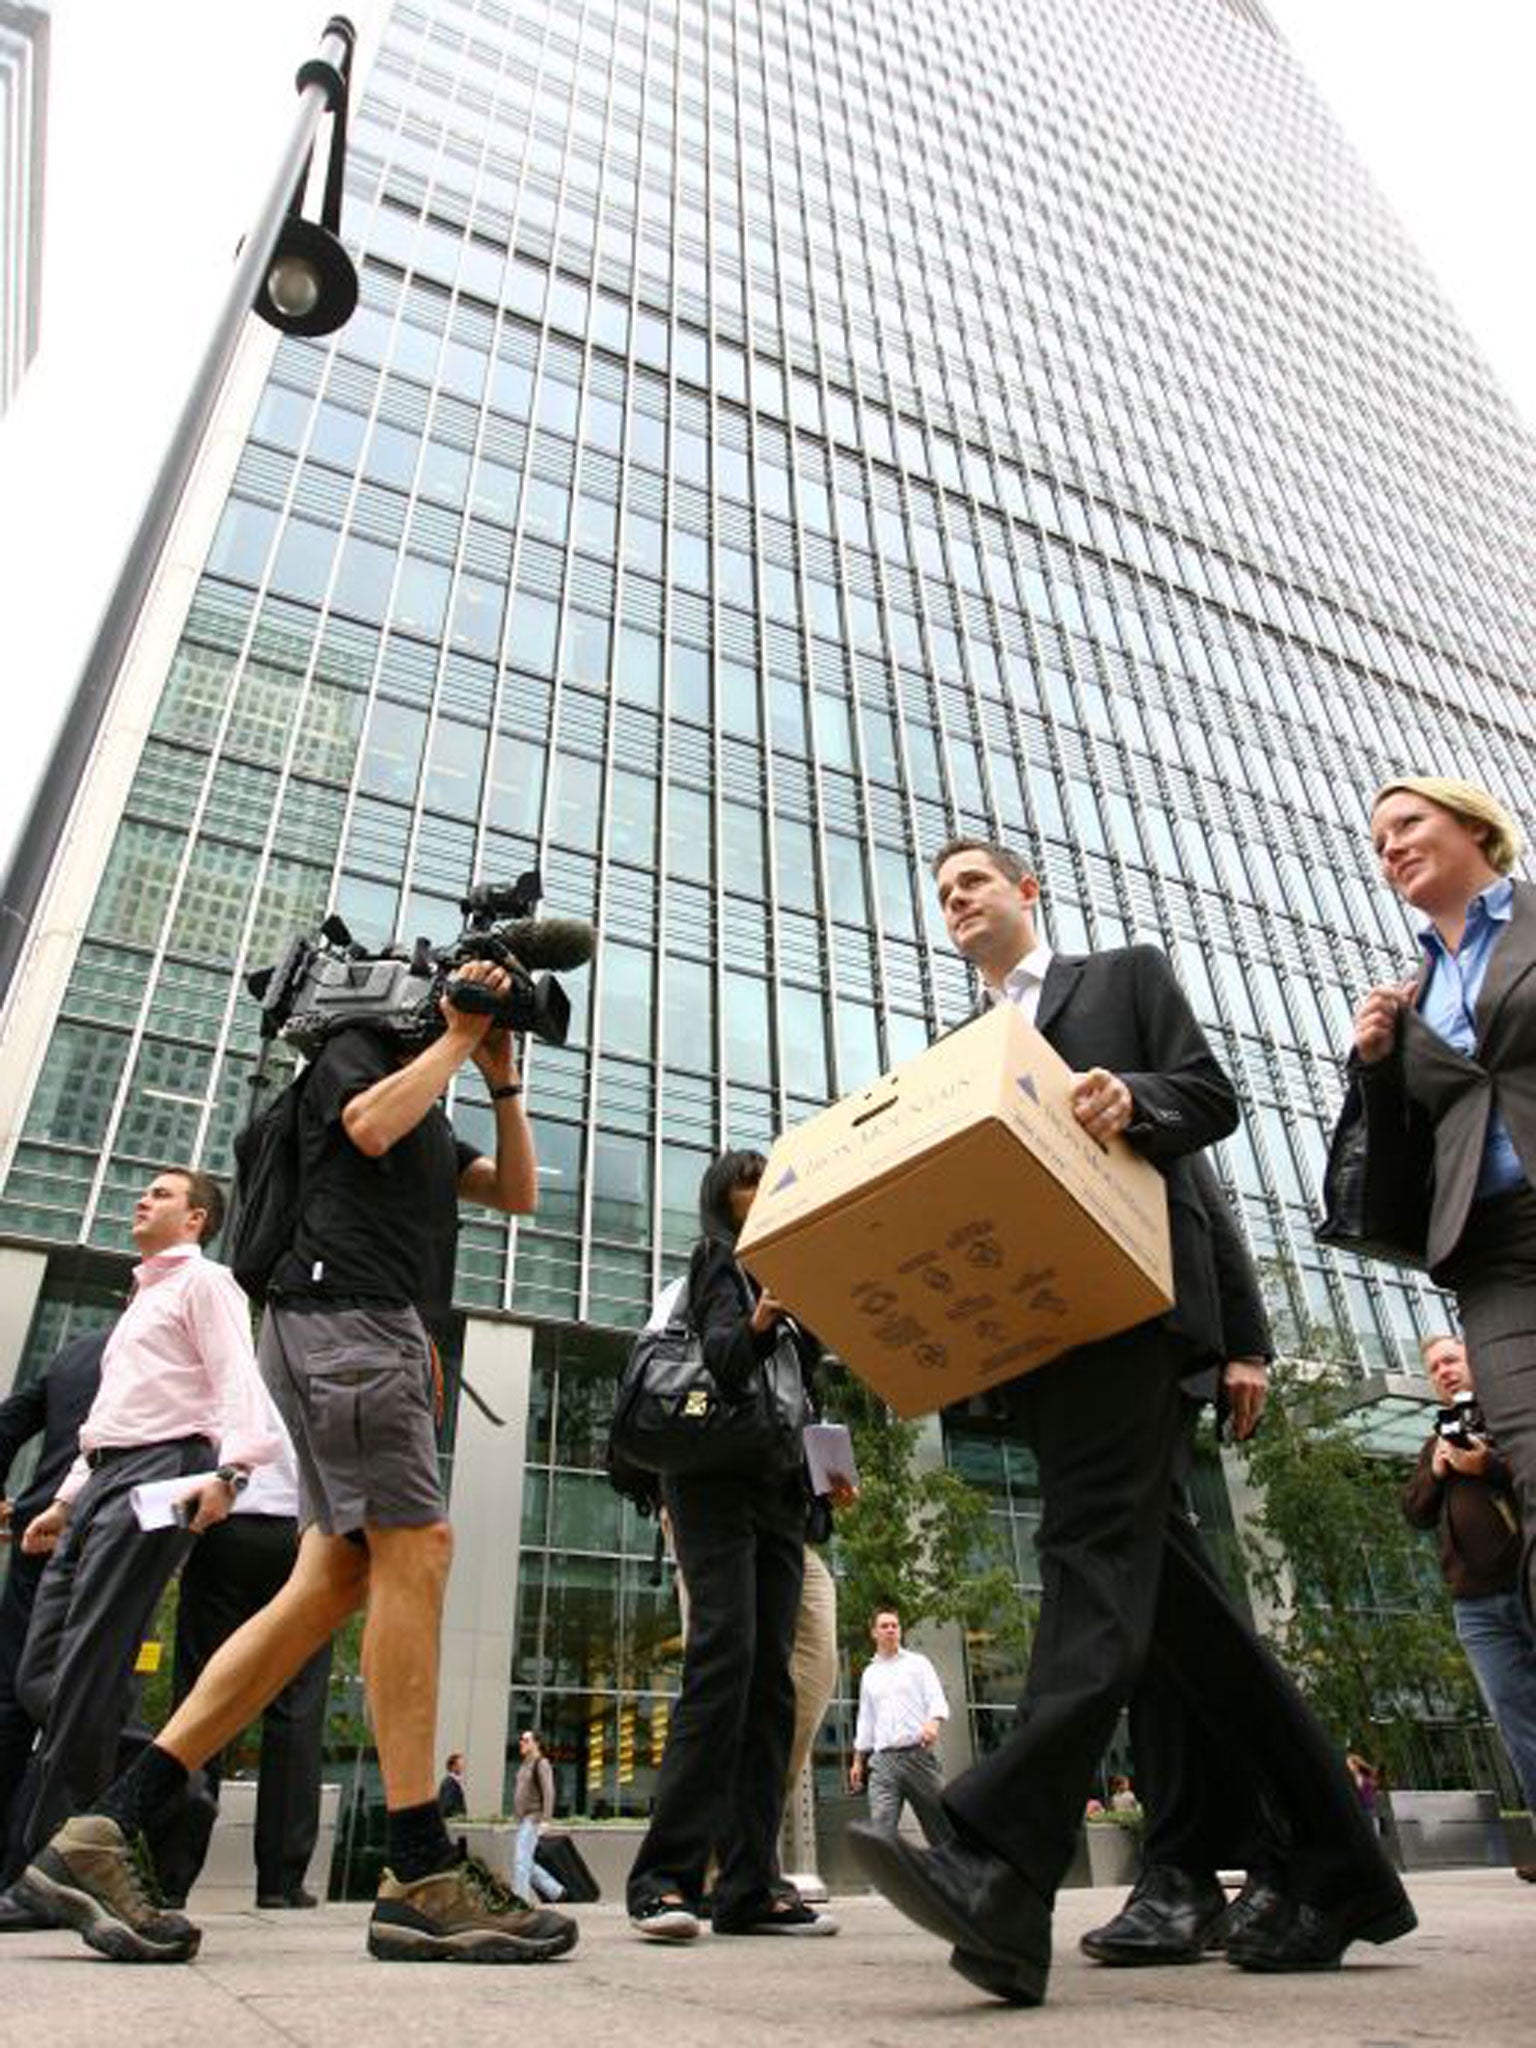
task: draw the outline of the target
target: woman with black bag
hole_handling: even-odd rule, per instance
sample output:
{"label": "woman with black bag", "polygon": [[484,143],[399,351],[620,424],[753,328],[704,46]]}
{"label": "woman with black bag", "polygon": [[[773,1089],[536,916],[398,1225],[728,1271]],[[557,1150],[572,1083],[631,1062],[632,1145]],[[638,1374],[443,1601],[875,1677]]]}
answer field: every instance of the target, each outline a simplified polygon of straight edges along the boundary
{"label": "woman with black bag", "polygon": [[[776,1848],[795,1713],[790,1661],[802,1581],[807,1506],[799,1458],[787,1450],[783,1462],[666,1475],[659,1485],[691,1603],[682,1681],[657,1782],[652,1819],[628,1880],[628,1908],[634,1929],[656,1940],[685,1941],[696,1936],[711,1853],[719,1862],[711,1917],[716,1934],[816,1934],[835,1929],[779,1883]],[[726,1400],[749,1400],[765,1361],[787,1340],[808,1381],[821,1348],[738,1265],[734,1248],[767,1162],[756,1151],[728,1151],[705,1172],[700,1190],[701,1236],[692,1250],[687,1279],[689,1313],[710,1371]]]}
{"label": "woman with black bag", "polygon": [[[1500,1451],[1514,1471],[1526,1531],[1536,1528],[1536,887],[1513,875],[1524,837],[1503,803],[1475,785],[1448,777],[1402,776],[1379,789],[1370,808],[1372,841],[1385,882],[1421,918],[1419,971],[1411,980],[1372,988],[1354,1013],[1351,1096],[1365,1107],[1352,1135],[1371,1140],[1357,1164],[1352,1229],[1322,1228],[1322,1239],[1376,1255],[1412,1257],[1455,1296],[1485,1416]],[[1419,1236],[1394,1252],[1389,1197],[1414,1167],[1385,1155],[1369,1170],[1379,1137],[1421,1131]],[[1536,1612],[1536,1544],[1527,1543],[1526,1602]],[[1340,1156],[1349,1133],[1341,1123],[1333,1150]]]}

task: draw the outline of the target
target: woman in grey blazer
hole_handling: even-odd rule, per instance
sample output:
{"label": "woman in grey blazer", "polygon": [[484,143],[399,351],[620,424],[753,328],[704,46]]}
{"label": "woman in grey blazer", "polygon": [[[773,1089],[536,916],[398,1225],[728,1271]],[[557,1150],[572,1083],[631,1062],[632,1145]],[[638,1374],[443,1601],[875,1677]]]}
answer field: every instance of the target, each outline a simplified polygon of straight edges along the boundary
{"label": "woman in grey blazer", "polygon": [[1532,1604],[1533,1537],[1536,1531],[1536,1025],[1536,890],[1510,873],[1524,843],[1519,829],[1500,801],[1474,785],[1449,778],[1406,776],[1383,786],[1372,803],[1371,836],[1386,883],[1422,917],[1423,963],[1415,979],[1370,990],[1355,1013],[1351,1063],[1368,1097],[1426,1117],[1434,1139],[1426,1259],[1432,1278],[1455,1293],[1487,1421],[1516,1478],[1526,1529],[1526,1598]]}

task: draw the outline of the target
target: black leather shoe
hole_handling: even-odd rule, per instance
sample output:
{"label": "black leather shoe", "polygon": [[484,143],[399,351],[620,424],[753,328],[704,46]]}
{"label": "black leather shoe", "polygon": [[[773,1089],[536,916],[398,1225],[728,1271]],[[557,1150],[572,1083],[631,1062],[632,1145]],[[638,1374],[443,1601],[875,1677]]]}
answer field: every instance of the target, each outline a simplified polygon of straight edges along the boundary
{"label": "black leather shoe", "polygon": [[1047,1902],[1001,1859],[956,1841],[921,1850],[863,1821],[850,1824],[847,1837],[861,1872],[896,1908],[921,1927],[952,1944],[951,1966],[969,1981],[994,1996],[1020,2006],[1038,2005],[1044,1998],[1050,1959],[1050,1910]]}
{"label": "black leather shoe", "polygon": [[1207,1951],[1210,1937],[1226,1913],[1226,1896],[1214,1877],[1195,1877],[1173,1866],[1153,1865],[1144,1872],[1120,1913],[1108,1923],[1085,1934],[1079,1943],[1084,1954],[1105,1965],[1130,1967],[1198,1962]]}
{"label": "black leather shoe", "polygon": [[1250,1875],[1237,1895],[1227,1907],[1222,1919],[1209,1933],[1206,1944],[1208,1951],[1225,1951],[1233,1937],[1239,1935],[1251,1924],[1262,1923],[1271,1924],[1288,1910],[1285,1900],[1269,1881],[1260,1876]]}
{"label": "black leather shoe", "polygon": [[256,1900],[257,1908],[264,1910],[309,1909],[317,1907],[319,1902],[316,1896],[300,1885],[289,1891],[270,1893],[258,1893]]}
{"label": "black leather shoe", "polygon": [[1413,1931],[1418,1919],[1405,1891],[1394,1880],[1328,1908],[1315,1907],[1271,1891],[1236,1932],[1228,1935],[1225,1952],[1229,1961],[1248,1972],[1273,1973],[1332,1970],[1339,1967],[1344,1952],[1355,1939],[1381,1945]]}

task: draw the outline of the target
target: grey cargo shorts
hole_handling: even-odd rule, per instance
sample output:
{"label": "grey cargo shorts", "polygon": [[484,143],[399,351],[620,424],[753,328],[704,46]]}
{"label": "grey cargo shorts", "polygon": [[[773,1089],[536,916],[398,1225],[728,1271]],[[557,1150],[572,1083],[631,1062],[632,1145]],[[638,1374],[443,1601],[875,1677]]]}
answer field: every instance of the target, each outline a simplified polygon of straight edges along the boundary
{"label": "grey cargo shorts", "polygon": [[415,1309],[387,1305],[298,1310],[269,1305],[263,1320],[257,1352],[259,1368],[293,1439],[300,1478],[300,1523],[331,1535],[351,1535],[367,1527],[421,1527],[447,1519],[440,1480],[434,1414],[434,1379],[430,1341]]}

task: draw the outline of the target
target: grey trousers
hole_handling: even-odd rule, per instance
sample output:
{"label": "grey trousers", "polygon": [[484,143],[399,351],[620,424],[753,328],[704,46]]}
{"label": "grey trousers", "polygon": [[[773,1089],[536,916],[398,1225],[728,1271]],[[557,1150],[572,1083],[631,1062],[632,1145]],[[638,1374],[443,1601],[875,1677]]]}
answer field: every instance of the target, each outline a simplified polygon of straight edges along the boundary
{"label": "grey trousers", "polygon": [[918,1745],[906,1748],[877,1751],[870,1757],[867,1774],[870,1825],[895,1835],[899,1828],[903,1803],[910,1804],[927,1841],[935,1847],[952,1839],[954,1831],[940,1803],[944,1777],[934,1750]]}
{"label": "grey trousers", "polygon": [[214,1462],[214,1447],[200,1437],[117,1452],[93,1472],[75,1501],[69,1524],[40,1582],[17,1678],[17,1697],[41,1731],[35,1759],[35,1792],[22,1837],[28,1855],[40,1848],[71,1813],[86,1809],[115,1774],[118,1740],[130,1706],[135,1659],[165,1587],[196,1540],[179,1527],[140,1530],[128,1498],[134,1485],[208,1471]]}

